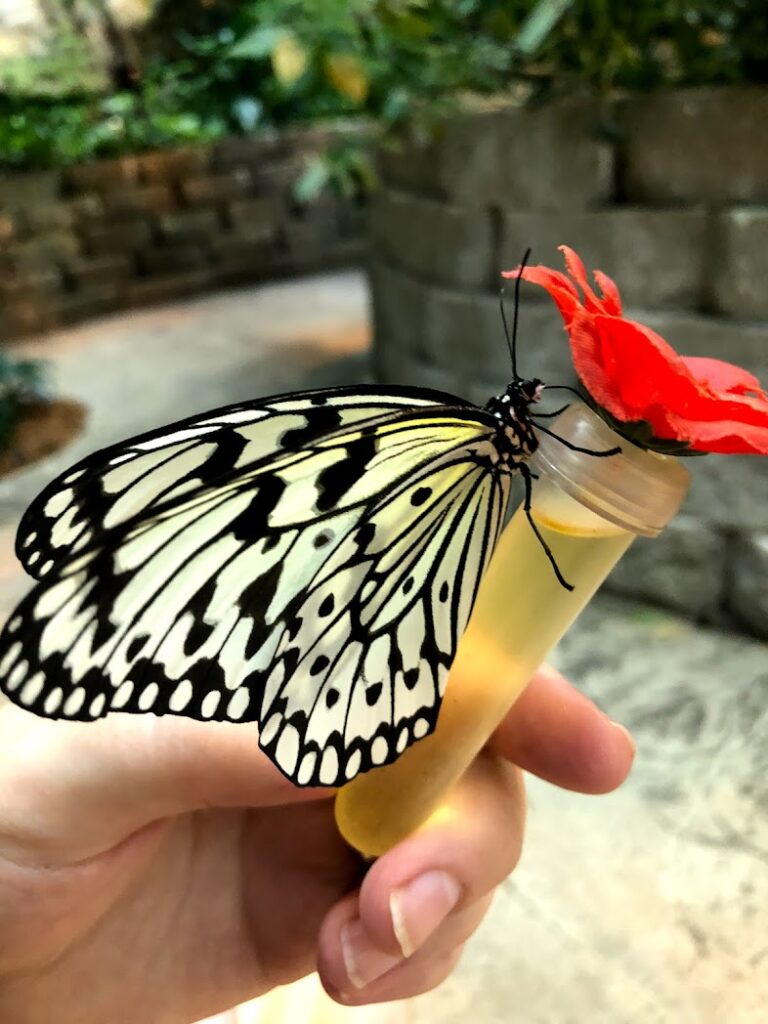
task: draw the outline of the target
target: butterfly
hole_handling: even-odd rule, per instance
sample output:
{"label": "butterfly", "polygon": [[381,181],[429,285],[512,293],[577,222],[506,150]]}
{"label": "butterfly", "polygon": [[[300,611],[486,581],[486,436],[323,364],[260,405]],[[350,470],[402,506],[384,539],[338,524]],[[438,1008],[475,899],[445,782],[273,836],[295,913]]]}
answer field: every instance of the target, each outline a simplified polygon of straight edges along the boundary
{"label": "butterfly", "polygon": [[512,341],[513,378],[504,391],[481,408],[457,397],[415,387],[340,387],[279,396],[233,405],[157,429],[93,454],[49,484],[27,510],[17,531],[16,554],[37,583],[12,614],[0,636],[0,688],[12,701],[41,716],[88,721],[115,711],[183,715],[204,720],[259,723],[259,746],[294,784],[339,786],[364,771],[394,761],[408,746],[434,730],[449,670],[507,511],[512,475],[523,476],[529,522],[532,473],[526,462],[538,444],[530,407],[542,395],[542,381],[517,376]]}

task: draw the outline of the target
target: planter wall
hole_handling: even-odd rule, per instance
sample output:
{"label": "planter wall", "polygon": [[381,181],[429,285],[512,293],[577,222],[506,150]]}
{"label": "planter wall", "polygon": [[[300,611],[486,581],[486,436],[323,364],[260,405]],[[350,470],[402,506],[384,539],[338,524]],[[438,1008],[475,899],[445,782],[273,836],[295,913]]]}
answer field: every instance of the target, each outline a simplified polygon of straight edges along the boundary
{"label": "planter wall", "polygon": [[[371,216],[371,271],[375,324],[375,361],[384,381],[418,383],[466,396],[481,403],[508,381],[509,363],[498,310],[499,270],[516,265],[529,245],[535,262],[559,265],[558,243],[576,247],[589,267],[599,267],[618,280],[628,314],[652,326],[686,354],[715,356],[738,363],[768,379],[768,89],[695,89],[634,99],[609,107],[578,100],[531,111],[507,109],[456,119],[433,146],[381,153],[382,187]],[[712,456],[689,460],[695,483],[683,511],[658,541],[638,541],[608,581],[613,590],[655,601],[709,622],[739,626],[768,637],[768,459]],[[559,316],[543,290],[524,285],[519,356],[522,371],[554,383],[568,383],[574,377]]]}
{"label": "planter wall", "polygon": [[0,177],[0,339],[8,339],[75,322],[94,315],[201,292],[216,286],[254,281],[278,275],[358,262],[364,245],[361,209],[330,197],[300,209],[291,199],[291,188],[307,157],[328,142],[328,131],[292,132],[271,138],[232,138],[210,146],[158,152],[75,166],[65,170]]}

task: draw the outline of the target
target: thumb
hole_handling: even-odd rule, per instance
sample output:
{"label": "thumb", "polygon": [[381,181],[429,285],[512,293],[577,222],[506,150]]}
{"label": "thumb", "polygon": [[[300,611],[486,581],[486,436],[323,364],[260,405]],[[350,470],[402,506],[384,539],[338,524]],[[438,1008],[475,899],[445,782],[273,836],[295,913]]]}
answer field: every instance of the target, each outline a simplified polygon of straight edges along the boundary
{"label": "thumb", "polygon": [[115,714],[91,723],[45,720],[10,704],[0,709],[0,744],[3,766],[0,778],[0,849],[16,860],[50,858],[57,863],[72,863],[101,852],[153,821],[202,808],[267,806],[330,796],[329,789],[299,789],[285,779],[258,747],[258,727],[231,723],[205,723],[179,717]]}

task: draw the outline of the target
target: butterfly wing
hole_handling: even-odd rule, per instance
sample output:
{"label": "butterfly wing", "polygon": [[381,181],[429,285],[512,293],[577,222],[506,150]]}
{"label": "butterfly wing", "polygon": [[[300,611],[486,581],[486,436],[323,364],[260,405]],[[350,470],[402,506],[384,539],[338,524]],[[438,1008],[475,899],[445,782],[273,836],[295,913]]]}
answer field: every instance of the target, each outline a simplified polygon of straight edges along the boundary
{"label": "butterfly wing", "polygon": [[437,406],[463,406],[462,400],[443,393],[407,387],[383,389],[357,386],[281,395],[264,400],[230,406],[160,428],[94,453],[51,482],[27,509],[17,530],[16,553],[28,574],[41,579],[67,556],[104,541],[105,533],[149,517],[190,497],[280,456],[285,457],[317,439],[343,433],[353,424],[367,422],[413,408]]}
{"label": "butterfly wing", "polygon": [[[434,727],[445,677],[504,514],[507,478],[494,470],[494,426],[480,410],[442,407],[420,393],[422,408],[403,408],[404,403],[379,393],[367,404],[345,390],[328,396],[351,421],[319,430],[302,399],[272,415],[302,416],[287,429],[305,431],[300,448],[282,444],[285,431],[210,480],[195,472],[196,485],[176,490],[179,467],[188,473],[188,436],[150,449],[132,441],[115,458],[111,450],[87,465],[68,499],[91,535],[55,549],[57,560],[11,618],[0,639],[2,689],[15,701],[41,715],[89,720],[116,710],[182,714],[204,719],[261,721],[260,743],[285,774],[300,784],[336,784],[374,764],[386,763]],[[94,480],[130,463],[142,465],[123,488],[96,486]],[[170,455],[163,476],[144,456],[158,449]],[[96,495],[107,505],[107,522],[99,523]],[[43,495],[36,505],[46,508],[52,499]]]}
{"label": "butterfly wing", "polygon": [[264,673],[260,713],[260,744],[284,773],[301,785],[340,784],[373,767],[393,762],[410,743],[429,734],[435,727],[449,669],[503,521],[508,498],[509,479],[459,455],[453,460],[441,460],[385,496],[363,515],[293,603],[270,670]]}

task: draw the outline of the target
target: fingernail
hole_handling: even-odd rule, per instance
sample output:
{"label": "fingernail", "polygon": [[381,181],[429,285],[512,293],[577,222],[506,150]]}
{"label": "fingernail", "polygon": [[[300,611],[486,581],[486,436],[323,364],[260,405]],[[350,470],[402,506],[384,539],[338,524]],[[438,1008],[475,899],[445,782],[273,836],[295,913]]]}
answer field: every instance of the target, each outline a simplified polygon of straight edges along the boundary
{"label": "fingernail", "polygon": [[403,887],[392,891],[390,898],[390,908],[394,931],[405,957],[411,956],[430,936],[458,903],[461,893],[461,886],[450,874],[441,870],[433,870],[419,876]]}
{"label": "fingernail", "polygon": [[623,725],[615,721],[611,720],[612,726],[624,734],[630,746],[633,756],[636,751],[636,743],[630,731]]}
{"label": "fingernail", "polygon": [[385,953],[374,946],[367,937],[360,920],[356,919],[343,927],[341,931],[341,947],[346,973],[352,985],[357,989],[362,989],[402,961],[402,957]]}

